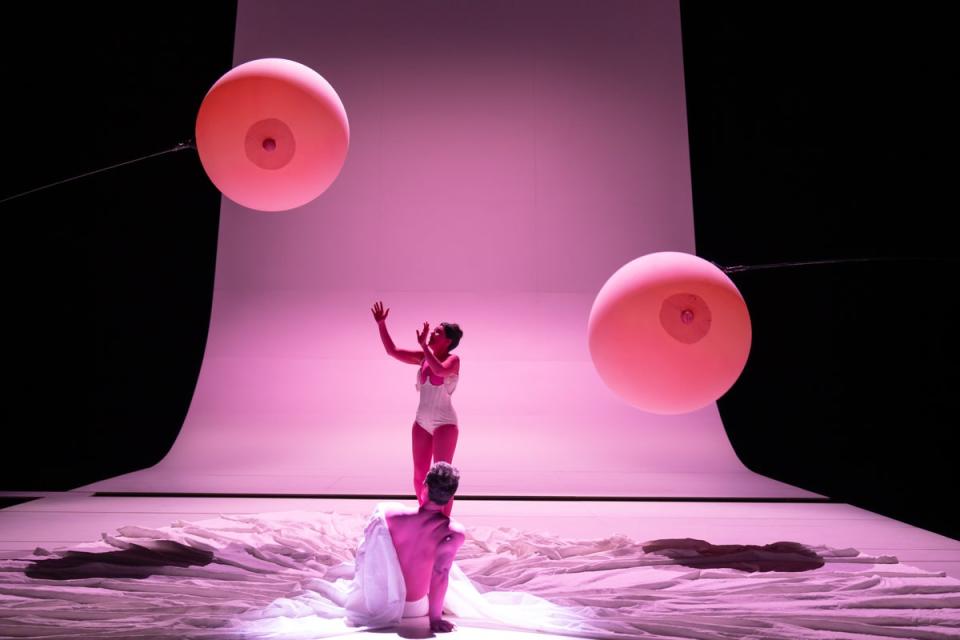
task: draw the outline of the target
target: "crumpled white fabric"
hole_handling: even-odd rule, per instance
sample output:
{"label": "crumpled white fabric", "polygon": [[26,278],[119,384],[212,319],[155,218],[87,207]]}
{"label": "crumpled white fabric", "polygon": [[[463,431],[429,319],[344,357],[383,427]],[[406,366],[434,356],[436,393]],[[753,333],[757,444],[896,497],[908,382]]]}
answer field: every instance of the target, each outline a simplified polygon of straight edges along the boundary
{"label": "crumpled white fabric", "polygon": [[[506,528],[470,527],[450,577],[444,608],[460,626],[527,629],[595,638],[775,639],[900,638],[942,639],[960,637],[960,580],[899,563],[894,556],[871,556],[852,549],[813,548],[826,564],[817,571],[748,573],[728,568],[699,569],[683,566],[664,554],[645,551],[644,544],[620,535],[590,540],[570,540],[547,534]],[[359,630],[346,624],[347,601],[354,576],[358,542],[371,521],[361,516],[301,511],[227,516],[196,522],[179,521],[167,527],[126,526],[99,541],[66,549],[0,552],[0,637],[32,638],[249,640],[256,639],[312,640]],[[387,602],[401,599],[388,590],[382,595]]]}

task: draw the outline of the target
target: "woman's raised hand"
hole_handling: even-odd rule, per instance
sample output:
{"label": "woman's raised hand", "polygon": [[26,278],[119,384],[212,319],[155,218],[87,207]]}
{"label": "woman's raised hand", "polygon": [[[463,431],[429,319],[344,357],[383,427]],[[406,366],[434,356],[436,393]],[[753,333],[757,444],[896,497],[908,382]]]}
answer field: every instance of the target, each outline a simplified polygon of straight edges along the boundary
{"label": "woman's raised hand", "polygon": [[427,342],[429,335],[429,323],[424,321],[422,332],[417,332],[417,340],[420,345],[425,349],[427,346]]}
{"label": "woman's raised hand", "polygon": [[385,321],[387,316],[389,312],[389,307],[385,311],[382,302],[378,301],[374,305],[371,310],[374,318],[377,323],[381,323]]}

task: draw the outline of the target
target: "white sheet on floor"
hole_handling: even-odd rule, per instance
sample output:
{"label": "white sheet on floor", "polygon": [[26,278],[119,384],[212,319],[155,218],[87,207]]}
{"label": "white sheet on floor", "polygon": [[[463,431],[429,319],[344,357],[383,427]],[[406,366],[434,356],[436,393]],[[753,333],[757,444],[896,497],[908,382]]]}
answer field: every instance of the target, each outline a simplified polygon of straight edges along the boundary
{"label": "white sheet on floor", "polygon": [[[621,535],[599,540],[575,541],[512,529],[472,528],[460,553],[445,605],[461,625],[538,630],[589,637],[692,638],[706,640],[738,638],[960,638],[960,580],[903,565],[891,556],[869,557],[854,550],[812,547],[826,563],[815,571],[748,573],[733,569],[699,569],[683,567],[661,553],[644,553],[643,545]],[[51,551],[0,554],[0,637],[60,638],[317,638],[357,630],[343,621],[356,552],[367,518],[315,512],[288,512],[181,522],[155,529],[128,525],[98,542]]]}

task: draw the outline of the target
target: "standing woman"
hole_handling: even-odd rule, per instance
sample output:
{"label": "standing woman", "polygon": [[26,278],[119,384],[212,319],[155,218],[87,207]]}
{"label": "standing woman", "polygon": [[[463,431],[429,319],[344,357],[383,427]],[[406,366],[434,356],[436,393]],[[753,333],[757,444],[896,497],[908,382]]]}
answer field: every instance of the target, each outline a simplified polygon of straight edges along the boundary
{"label": "standing woman", "polygon": [[[457,416],[451,401],[451,395],[456,387],[459,375],[460,363],[459,356],[449,354],[460,342],[463,332],[457,324],[443,323],[431,333],[428,322],[424,322],[422,331],[416,332],[421,351],[409,351],[397,349],[389,335],[385,322],[389,309],[384,310],[382,302],[376,302],[372,309],[373,316],[378,325],[381,338],[388,355],[406,363],[419,366],[416,388],[421,397],[412,430],[412,443],[414,470],[414,486],[418,501],[421,506],[427,501],[428,497],[424,481],[432,463],[442,461],[451,464],[458,437]],[[452,500],[444,506],[443,513],[449,517],[453,504]]]}

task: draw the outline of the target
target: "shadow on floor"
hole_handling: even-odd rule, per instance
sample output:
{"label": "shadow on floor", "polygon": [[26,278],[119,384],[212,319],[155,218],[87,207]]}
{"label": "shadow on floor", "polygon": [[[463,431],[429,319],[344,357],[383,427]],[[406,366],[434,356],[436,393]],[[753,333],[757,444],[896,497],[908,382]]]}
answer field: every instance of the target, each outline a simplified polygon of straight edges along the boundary
{"label": "shadow on floor", "polygon": [[776,571],[781,572],[798,572],[818,569],[824,565],[822,558],[816,553],[804,545],[796,542],[783,541],[764,545],[714,545],[704,540],[686,538],[653,540],[642,545],[644,552],[663,555],[671,559],[677,564],[693,568],[707,569],[716,568],[730,568],[748,572]]}
{"label": "shadow on floor", "polygon": [[204,566],[213,561],[214,556],[212,551],[194,549],[173,541],[148,541],[119,551],[101,552],[66,551],[58,557],[36,561],[25,569],[25,575],[31,578],[54,580],[89,578],[145,578],[155,574],[167,573],[169,567],[185,568],[192,566]]}

